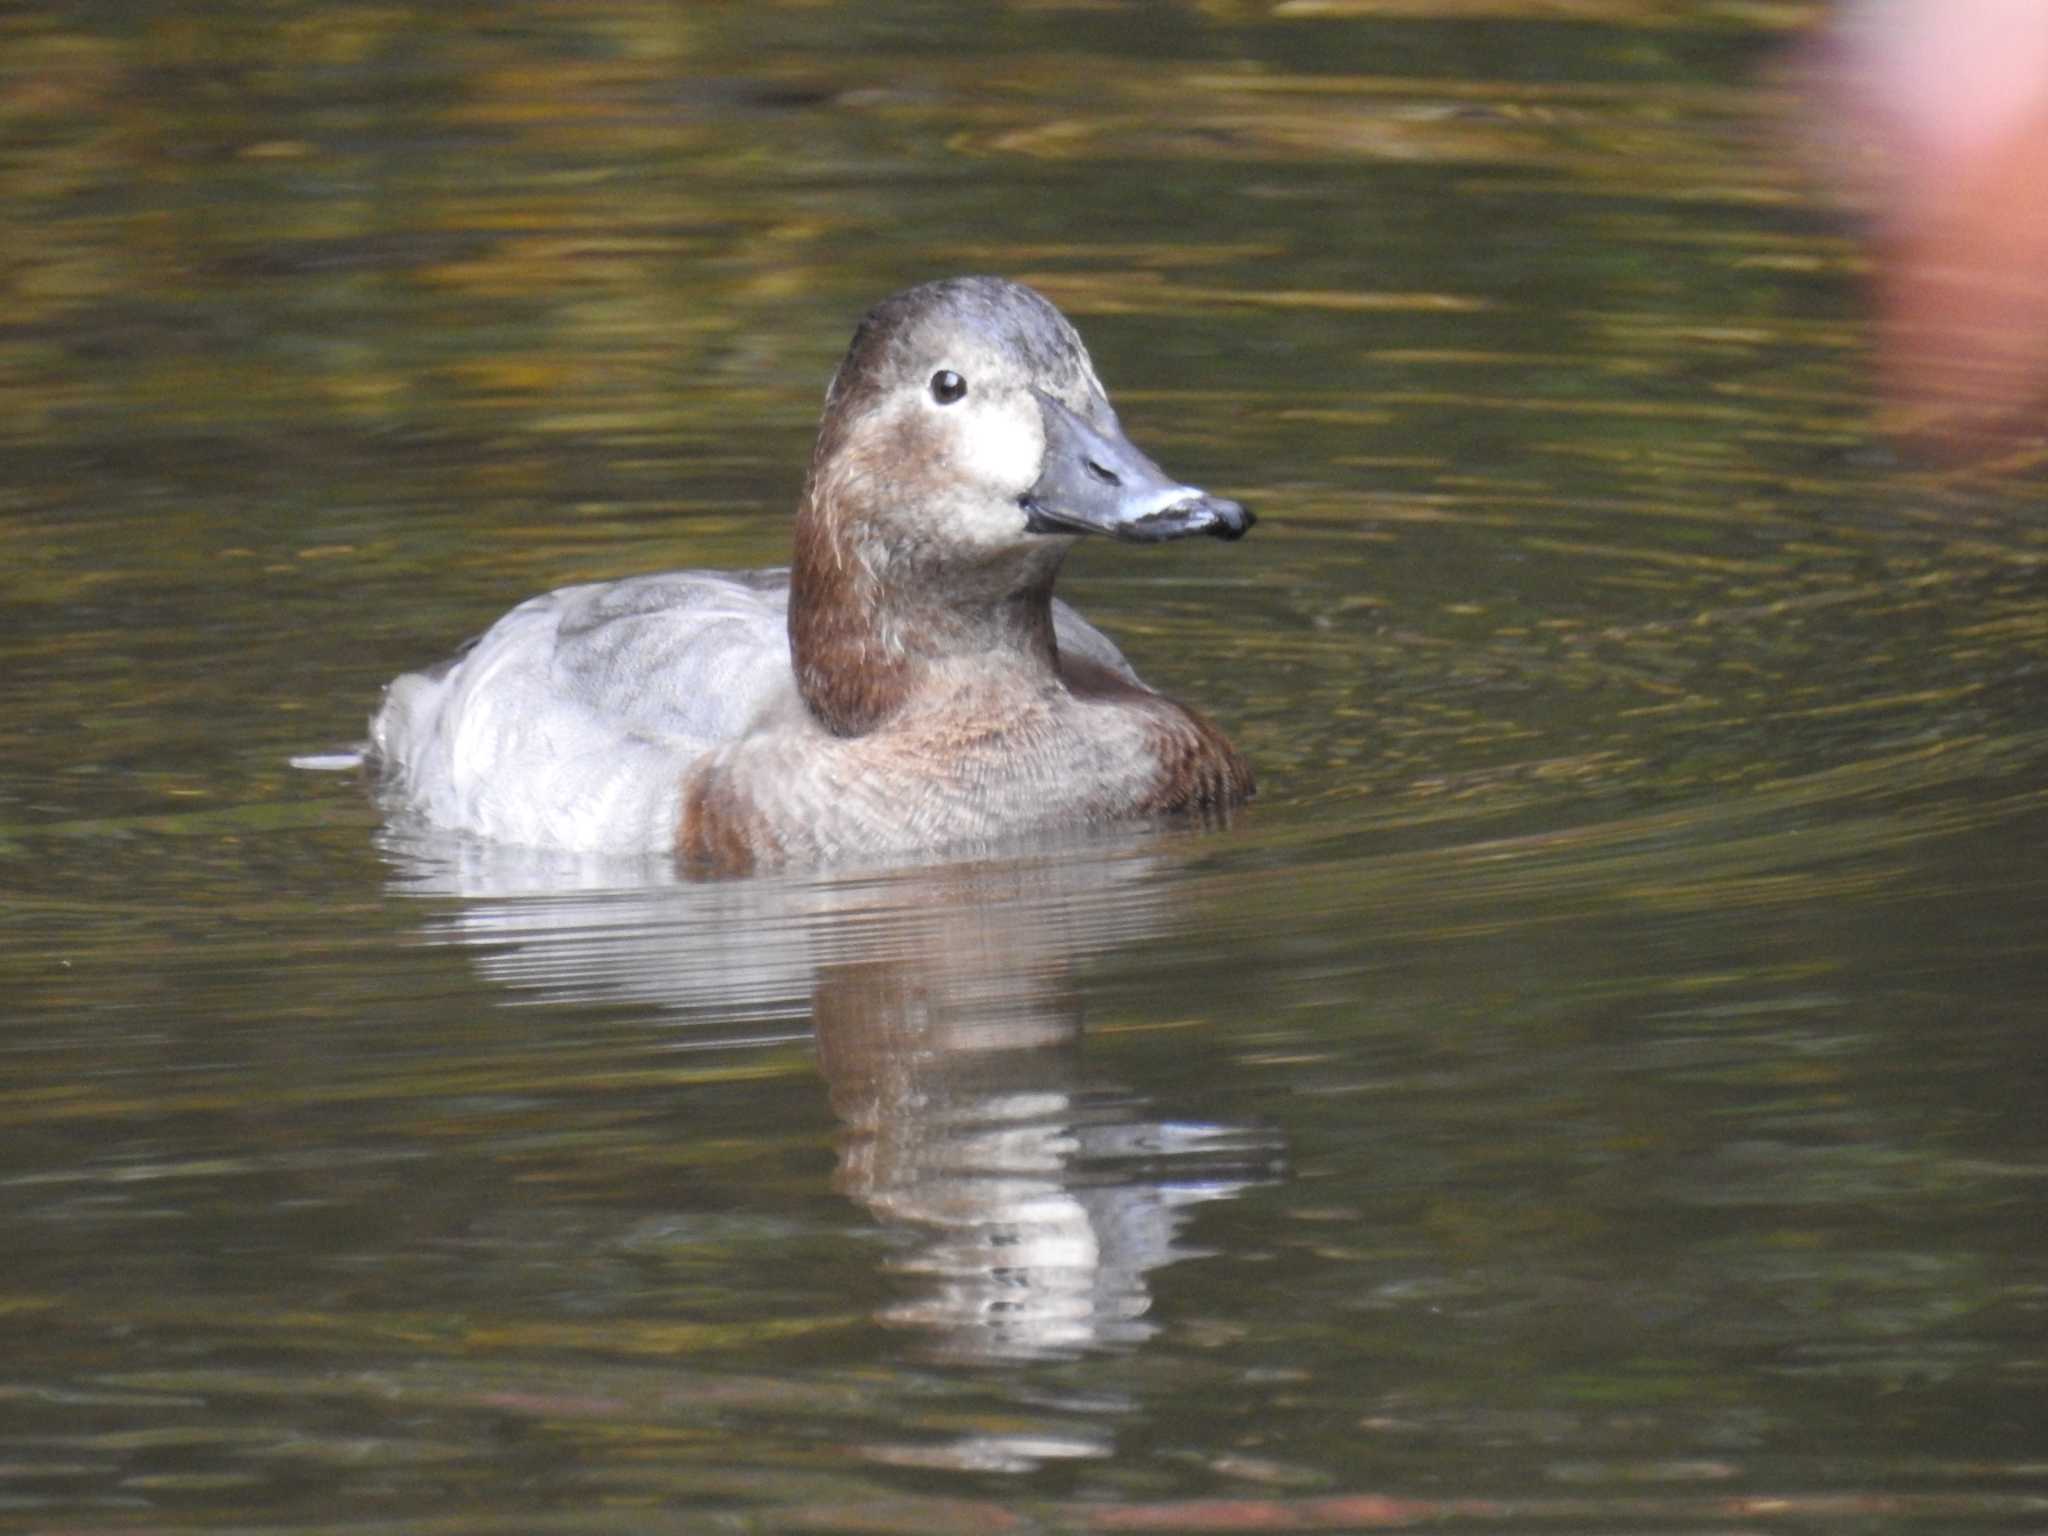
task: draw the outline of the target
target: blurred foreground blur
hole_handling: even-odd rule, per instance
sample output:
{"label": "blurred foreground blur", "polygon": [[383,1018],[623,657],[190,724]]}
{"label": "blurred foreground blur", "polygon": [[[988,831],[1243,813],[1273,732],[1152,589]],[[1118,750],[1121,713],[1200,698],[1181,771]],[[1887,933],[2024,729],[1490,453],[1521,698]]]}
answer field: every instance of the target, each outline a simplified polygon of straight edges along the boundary
{"label": "blurred foreground blur", "polygon": [[1808,57],[1813,89],[1810,127],[1833,176],[1877,211],[1873,238],[1882,388],[1904,434],[1954,452],[2033,431],[2048,378],[2048,35],[2048,5],[2039,0],[1848,0]]}

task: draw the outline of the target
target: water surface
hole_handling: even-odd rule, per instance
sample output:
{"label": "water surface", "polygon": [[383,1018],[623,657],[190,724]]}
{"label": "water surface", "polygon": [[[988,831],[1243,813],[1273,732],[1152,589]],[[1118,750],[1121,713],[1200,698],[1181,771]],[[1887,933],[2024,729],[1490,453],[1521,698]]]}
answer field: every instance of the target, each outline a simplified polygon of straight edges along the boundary
{"label": "water surface", "polygon": [[[1422,1522],[1487,1529],[2033,1528],[2048,1507],[2042,1052],[2048,542],[2037,453],[1939,470],[1899,457],[1873,429],[1855,244],[1784,160],[1770,61],[1810,6],[1486,5],[663,7],[49,7],[0,21],[0,612],[0,1214],[0,1509],[51,1531],[1321,1529]],[[1228,828],[1123,830],[1025,856],[691,884],[663,865],[535,859],[385,826],[360,782],[286,764],[357,737],[381,687],[543,587],[664,567],[778,564],[824,381],[862,308],[908,282],[968,269],[1032,280],[1077,319],[1134,435],[1177,473],[1259,507],[1242,545],[1080,551],[1063,585],[1155,682],[1218,717],[1260,767],[1263,797]]]}

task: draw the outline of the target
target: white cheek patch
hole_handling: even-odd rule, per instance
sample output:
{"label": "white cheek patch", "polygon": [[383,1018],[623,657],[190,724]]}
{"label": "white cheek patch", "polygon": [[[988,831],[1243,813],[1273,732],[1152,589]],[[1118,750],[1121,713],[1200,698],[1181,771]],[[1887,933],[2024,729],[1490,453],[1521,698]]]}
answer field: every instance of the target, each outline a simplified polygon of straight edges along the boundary
{"label": "white cheek patch", "polygon": [[981,547],[1007,546],[1025,534],[1025,517],[1019,500],[1037,480],[1046,444],[1036,404],[1026,395],[1022,400],[970,397],[952,406],[934,406],[947,441],[949,487],[933,496],[931,509],[942,517],[950,541]]}
{"label": "white cheek patch", "polygon": [[956,450],[966,475],[975,482],[1012,499],[1021,496],[1037,480],[1045,447],[1044,432],[1035,403],[1025,397],[1023,410],[1008,402],[970,403],[955,426]]}

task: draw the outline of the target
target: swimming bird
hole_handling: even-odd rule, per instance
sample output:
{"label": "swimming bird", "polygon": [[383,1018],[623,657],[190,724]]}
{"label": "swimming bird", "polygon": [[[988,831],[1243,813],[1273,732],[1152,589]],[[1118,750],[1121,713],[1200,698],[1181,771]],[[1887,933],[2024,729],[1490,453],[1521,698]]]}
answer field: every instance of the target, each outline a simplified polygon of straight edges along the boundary
{"label": "swimming bird", "polygon": [[449,661],[391,682],[371,725],[372,751],[387,802],[434,825],[516,845],[613,853],[671,852],[708,871],[916,856],[1130,818],[1236,806],[1254,793],[1252,770],[1216,724],[1143,684],[1115,644],[1052,593],[1063,558],[1085,534],[1147,544],[1201,534],[1234,541],[1255,521],[1242,504],[1175,481],[1126,437],[1077,331],[1043,295],[1010,280],[976,275],[929,283],[890,297],[863,317],[830,385],[795,524],[792,565],[767,572],[687,571],[562,588],[522,603]]}

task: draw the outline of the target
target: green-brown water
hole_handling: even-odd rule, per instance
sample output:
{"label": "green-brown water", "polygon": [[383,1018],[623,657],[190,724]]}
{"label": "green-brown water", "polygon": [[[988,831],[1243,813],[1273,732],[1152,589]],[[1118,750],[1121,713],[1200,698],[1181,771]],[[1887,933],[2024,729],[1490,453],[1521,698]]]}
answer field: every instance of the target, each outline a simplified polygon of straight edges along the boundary
{"label": "green-brown water", "polygon": [[[1814,11],[1804,4],[1499,4],[49,7],[0,15],[0,1394],[0,1522],[44,1531],[1346,1529],[1416,1520],[1484,1530],[2035,1529],[2048,1514],[2048,1157],[2043,1128],[2048,899],[2048,493],[2029,454],[1943,473],[1898,460],[1872,432],[1853,244],[1785,163],[1769,57]],[[381,686],[543,587],[664,567],[779,564],[822,385],[861,309],[908,282],[969,269],[1033,280],[1077,319],[1135,437],[1178,473],[1255,504],[1262,524],[1237,547],[1082,550],[1063,585],[1153,679],[1225,722],[1262,771],[1262,801],[1229,829],[1116,835],[1026,860],[691,885],[385,833],[361,784],[285,763],[357,737]]]}

